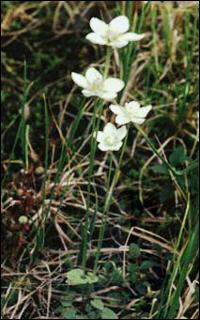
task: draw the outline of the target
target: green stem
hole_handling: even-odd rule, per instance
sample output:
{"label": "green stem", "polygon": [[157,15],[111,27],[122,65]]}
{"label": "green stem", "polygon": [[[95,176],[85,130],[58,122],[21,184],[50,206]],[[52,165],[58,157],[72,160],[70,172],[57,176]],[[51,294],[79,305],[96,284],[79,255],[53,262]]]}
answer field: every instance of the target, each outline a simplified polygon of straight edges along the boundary
{"label": "green stem", "polygon": [[107,49],[105,61],[104,77],[105,79],[108,75],[110,66],[110,62],[112,53],[112,51],[110,47],[107,47]]}
{"label": "green stem", "polygon": [[[93,115],[92,119],[93,127],[92,125],[92,130],[90,148],[90,158],[88,180],[87,196],[86,205],[86,218],[82,233],[82,240],[81,247],[78,264],[81,264],[84,269],[86,267],[87,257],[88,236],[88,234],[90,223],[90,212],[91,188],[93,173],[94,165],[94,161],[96,150],[96,139],[94,142],[93,138],[94,132],[99,130],[98,129],[101,121],[97,121],[97,118],[99,106],[99,101],[97,101]],[[102,112],[103,104],[103,102],[100,107],[100,112]]]}
{"label": "green stem", "polygon": [[[94,162],[97,146],[97,141],[92,139],[95,132],[99,131],[102,113],[103,113],[103,109],[104,103],[98,100],[95,106],[95,109],[92,120],[93,125],[92,128],[91,142],[90,149],[90,156],[89,175],[88,188],[87,192],[86,211],[86,219],[85,223],[83,227],[82,236],[82,240],[79,257],[78,260],[78,264],[81,264],[84,269],[86,268],[87,256],[88,243],[90,226],[90,212],[91,188],[93,173],[94,166]],[[106,78],[108,74],[110,66],[110,61],[112,52],[111,48],[107,47],[107,51],[105,61],[104,78]]]}

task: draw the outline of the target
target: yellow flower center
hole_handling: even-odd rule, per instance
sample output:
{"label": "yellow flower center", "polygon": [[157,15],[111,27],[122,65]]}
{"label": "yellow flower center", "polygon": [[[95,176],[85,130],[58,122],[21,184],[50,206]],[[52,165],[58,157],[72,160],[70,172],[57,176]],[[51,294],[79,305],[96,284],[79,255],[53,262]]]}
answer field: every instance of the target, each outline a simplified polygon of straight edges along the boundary
{"label": "yellow flower center", "polygon": [[99,91],[102,87],[102,80],[100,79],[96,79],[92,84],[91,82],[90,90],[94,92]]}
{"label": "yellow flower center", "polygon": [[106,144],[110,146],[114,144],[116,141],[116,137],[114,136],[107,136],[105,139]]}

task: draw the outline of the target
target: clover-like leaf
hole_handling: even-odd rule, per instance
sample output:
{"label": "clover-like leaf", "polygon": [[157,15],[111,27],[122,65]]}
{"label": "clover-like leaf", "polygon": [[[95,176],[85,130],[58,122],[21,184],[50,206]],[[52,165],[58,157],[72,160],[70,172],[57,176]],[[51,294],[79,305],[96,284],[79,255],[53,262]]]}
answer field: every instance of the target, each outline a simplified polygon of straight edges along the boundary
{"label": "clover-like leaf", "polygon": [[115,312],[108,308],[104,308],[102,312],[102,319],[118,319],[118,317]]}
{"label": "clover-like leaf", "polygon": [[68,272],[67,273],[66,275],[67,279],[67,283],[71,286],[81,285],[86,284],[90,284],[94,283],[98,281],[98,277],[95,274],[91,272],[85,273],[84,270],[77,268],[78,269],[74,269]]}
{"label": "clover-like leaf", "polygon": [[66,277],[67,275],[67,283],[72,286],[84,284],[88,283],[87,277],[86,276],[83,270],[78,268],[73,270],[72,270],[68,272],[67,271]]}
{"label": "clover-like leaf", "polygon": [[90,272],[89,271],[87,275],[86,275],[88,283],[91,284],[98,282],[98,278],[94,273]]}
{"label": "clover-like leaf", "polygon": [[91,301],[91,304],[94,308],[102,311],[104,309],[104,305],[102,301],[103,300],[97,299],[95,299]]}

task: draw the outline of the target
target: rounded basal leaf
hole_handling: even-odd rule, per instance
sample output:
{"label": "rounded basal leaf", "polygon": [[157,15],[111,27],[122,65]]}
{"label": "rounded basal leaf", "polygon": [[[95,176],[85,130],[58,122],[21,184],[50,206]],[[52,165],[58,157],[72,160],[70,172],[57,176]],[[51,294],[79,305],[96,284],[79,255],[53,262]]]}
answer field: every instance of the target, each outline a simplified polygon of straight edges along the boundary
{"label": "rounded basal leaf", "polygon": [[74,286],[88,283],[87,277],[86,276],[83,270],[78,268],[73,270],[72,270],[68,272],[67,271],[66,277],[67,275],[67,283],[72,286]]}
{"label": "rounded basal leaf", "polygon": [[90,284],[94,283],[98,281],[98,277],[94,274],[91,272],[86,273],[81,269],[77,268],[77,269],[72,270],[68,272],[67,273],[66,275],[67,279],[67,283],[71,286],[81,285],[86,284]]}
{"label": "rounded basal leaf", "polygon": [[92,284],[98,282],[98,278],[94,273],[90,272],[88,272],[86,278],[87,276],[87,280],[89,284]]}
{"label": "rounded basal leaf", "polygon": [[97,299],[95,299],[91,301],[91,304],[95,309],[102,310],[104,309],[104,305],[102,301],[103,300]]}
{"label": "rounded basal leaf", "polygon": [[114,311],[112,311],[112,310],[108,308],[104,308],[102,312],[102,319],[118,319],[118,317]]}
{"label": "rounded basal leaf", "polygon": [[65,312],[62,312],[62,317],[63,315],[64,319],[70,319],[68,320],[77,319],[77,312],[75,308],[71,307],[72,308],[67,308],[63,311]]}
{"label": "rounded basal leaf", "polygon": [[131,244],[130,244],[129,248],[129,252],[132,257],[136,258],[140,256],[141,252],[140,248],[137,244],[133,243]]}

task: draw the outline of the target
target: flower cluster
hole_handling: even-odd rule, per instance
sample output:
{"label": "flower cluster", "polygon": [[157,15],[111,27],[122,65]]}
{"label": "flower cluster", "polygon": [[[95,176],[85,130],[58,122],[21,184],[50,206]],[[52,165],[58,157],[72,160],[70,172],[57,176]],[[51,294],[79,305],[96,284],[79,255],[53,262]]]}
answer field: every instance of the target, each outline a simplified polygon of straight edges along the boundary
{"label": "flower cluster", "polygon": [[[142,124],[152,107],[150,106],[141,107],[139,103],[135,101],[131,101],[123,106],[115,104],[111,104],[109,108],[116,116],[115,123],[121,127],[118,128],[110,122],[105,125],[103,131],[95,132],[94,136],[99,144],[98,147],[101,151],[118,151],[121,147],[124,139],[127,133],[127,130],[125,125],[131,122],[137,124]],[[145,34],[139,34],[131,32],[128,32],[130,27],[128,18],[125,16],[119,16],[115,18],[108,24],[101,20],[95,17],[90,20],[90,26],[93,32],[89,33],[85,38],[94,44],[105,45],[115,48],[121,48],[126,46],[131,41],[138,41],[144,38]],[[82,88],[82,94],[87,97],[93,97],[95,96],[106,101],[111,101],[115,99],[118,93],[124,88],[125,84],[122,80],[111,77],[105,78],[99,71],[92,67],[89,67],[84,75],[74,72],[71,75],[74,82]]]}

